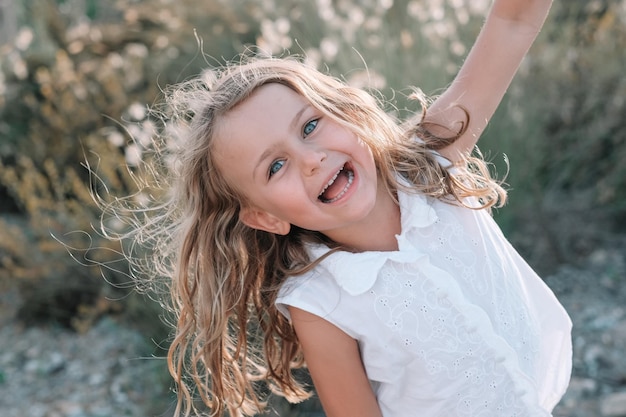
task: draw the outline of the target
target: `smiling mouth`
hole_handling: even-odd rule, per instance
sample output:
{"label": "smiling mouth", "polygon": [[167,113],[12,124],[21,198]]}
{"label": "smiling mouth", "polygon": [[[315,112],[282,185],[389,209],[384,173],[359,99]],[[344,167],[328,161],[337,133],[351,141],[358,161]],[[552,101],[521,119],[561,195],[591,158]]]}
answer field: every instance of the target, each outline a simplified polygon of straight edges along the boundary
{"label": "smiling mouth", "polygon": [[327,183],[322,191],[318,196],[318,199],[322,202],[327,204],[332,203],[338,200],[348,191],[352,184],[354,179],[354,172],[345,164]]}

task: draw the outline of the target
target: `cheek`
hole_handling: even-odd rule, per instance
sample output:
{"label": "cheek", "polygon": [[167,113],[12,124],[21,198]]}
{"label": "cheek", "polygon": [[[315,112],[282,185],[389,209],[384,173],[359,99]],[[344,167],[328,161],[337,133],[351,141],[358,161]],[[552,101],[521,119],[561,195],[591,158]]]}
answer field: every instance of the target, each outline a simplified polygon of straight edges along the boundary
{"label": "cheek", "polygon": [[360,151],[363,155],[368,155],[373,161],[374,157],[374,152],[372,148],[368,142],[357,136],[356,140],[358,144]]}
{"label": "cheek", "polygon": [[374,152],[368,144],[362,141],[361,140],[362,145],[362,149],[361,153],[364,165],[370,170],[376,171],[377,169],[376,157]]}

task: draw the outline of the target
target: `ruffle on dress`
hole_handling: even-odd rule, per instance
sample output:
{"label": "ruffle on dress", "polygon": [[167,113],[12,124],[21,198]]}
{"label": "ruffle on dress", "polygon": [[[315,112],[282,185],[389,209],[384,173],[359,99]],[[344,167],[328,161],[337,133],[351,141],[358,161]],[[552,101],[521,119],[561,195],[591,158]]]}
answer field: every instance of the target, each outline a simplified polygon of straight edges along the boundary
{"label": "ruffle on dress", "polygon": [[[405,236],[414,228],[426,227],[435,223],[438,218],[434,209],[425,196],[417,194],[407,195],[399,192],[399,201],[401,209],[401,218],[402,230],[401,234],[396,236],[398,243],[398,251],[371,251],[354,253],[341,251],[331,254],[320,263],[335,279],[338,285],[349,294],[353,296],[361,294],[369,290],[374,284],[383,265],[389,261],[401,263],[412,263],[427,255],[420,252]],[[328,252],[329,248],[324,245],[311,245],[310,250],[312,259],[317,259]],[[354,265],[359,265],[359,270],[366,272],[354,275]]]}

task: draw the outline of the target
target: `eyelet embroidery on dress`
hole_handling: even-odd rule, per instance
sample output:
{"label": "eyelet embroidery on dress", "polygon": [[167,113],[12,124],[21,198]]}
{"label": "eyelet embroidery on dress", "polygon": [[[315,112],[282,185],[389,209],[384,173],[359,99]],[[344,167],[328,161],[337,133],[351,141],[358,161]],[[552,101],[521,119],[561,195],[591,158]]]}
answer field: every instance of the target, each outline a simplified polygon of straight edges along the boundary
{"label": "eyelet embroidery on dress", "polygon": [[[377,281],[369,292],[374,296],[376,315],[391,331],[403,346],[423,361],[425,373],[423,377],[428,382],[444,388],[452,386],[461,394],[449,410],[456,416],[506,416],[525,415],[527,408],[521,397],[514,394],[518,388],[510,375],[504,368],[504,358],[485,342],[478,330],[478,324],[471,322],[448,297],[444,282],[438,283],[435,278],[421,273],[419,265],[406,264],[389,261],[383,266]],[[515,333],[520,323],[510,310],[504,308],[505,303],[495,302],[500,329]],[[493,291],[486,286],[476,286],[481,293]],[[529,353],[522,359],[531,363],[534,355]]]}
{"label": "eyelet embroidery on dress", "polygon": [[[521,291],[517,284],[508,279],[506,270],[502,265],[491,260],[486,253],[479,259],[477,255],[481,252],[481,240],[476,238],[477,234],[465,229],[451,206],[440,204],[437,208],[437,216],[436,227],[430,227],[414,230],[411,237],[415,242],[431,242],[422,245],[435,259],[442,250],[446,251],[444,258],[451,274],[458,278],[458,282],[470,299],[481,300],[492,300],[491,310],[496,312],[494,325],[519,354],[524,370],[531,372],[534,366],[534,359],[539,351],[538,343],[529,343],[538,340],[538,331],[525,309],[520,295]],[[471,216],[478,215],[473,212],[464,214]],[[444,241],[446,245],[444,250],[442,246]]]}
{"label": "eyelet embroidery on dress", "polygon": [[[525,305],[526,291],[521,291],[517,282],[522,276],[518,271],[506,270],[519,266],[516,260],[505,260],[502,264],[489,261],[488,251],[503,249],[503,255],[508,256],[493,228],[485,223],[483,212],[464,211],[470,218],[463,217],[458,221],[451,205],[429,200],[437,226],[416,218],[411,220],[398,238],[399,252],[370,257],[358,256],[356,273],[351,274],[354,263],[346,262],[348,257],[331,256],[322,262],[323,277],[314,277],[310,282],[324,282],[323,278],[331,279],[337,287],[320,284],[321,288],[347,292],[350,297],[331,305],[313,291],[302,292],[302,298],[311,302],[320,315],[326,315],[359,339],[366,368],[381,403],[393,407],[397,404],[402,416],[409,407],[425,407],[424,415],[443,415],[459,417],[549,417],[549,413],[540,408],[532,378],[542,377],[537,369],[539,328]],[[369,330],[363,332],[362,319]]]}

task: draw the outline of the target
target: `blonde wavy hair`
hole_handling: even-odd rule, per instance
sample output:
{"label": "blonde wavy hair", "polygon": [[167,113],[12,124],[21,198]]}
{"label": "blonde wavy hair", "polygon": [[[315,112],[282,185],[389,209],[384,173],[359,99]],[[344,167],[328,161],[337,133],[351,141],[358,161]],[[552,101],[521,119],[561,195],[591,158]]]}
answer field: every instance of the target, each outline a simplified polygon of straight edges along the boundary
{"label": "blonde wavy hair", "polygon": [[296,58],[249,58],[241,62],[206,72],[197,78],[178,85],[166,91],[165,106],[160,113],[165,121],[162,140],[167,144],[160,156],[161,166],[153,168],[167,180],[158,186],[169,190],[162,204],[135,212],[134,247],[147,247],[152,257],[141,261],[129,254],[136,276],[166,277],[175,330],[168,354],[169,370],[177,385],[177,415],[197,412],[198,397],[214,416],[227,412],[233,417],[258,413],[264,408],[268,390],[278,393],[293,402],[309,397],[306,386],[294,376],[294,370],[304,365],[298,340],[290,323],[274,306],[277,293],[285,279],[312,268],[316,260],[309,258],[307,242],[320,242],[338,250],[336,245],[320,233],[295,227],[285,237],[255,230],[239,221],[239,212],[246,199],[224,181],[216,166],[212,149],[216,126],[227,113],[244,101],[260,86],[270,83],[282,83],[307,99],[314,107],[351,130],[371,147],[383,183],[393,196],[398,188],[460,203],[472,195],[486,208],[504,202],[505,192],[489,174],[487,165],[480,156],[468,156],[460,175],[451,175],[434,159],[433,152],[454,142],[466,130],[469,114],[461,123],[461,129],[444,138],[431,134],[432,127],[425,123],[426,102],[417,116],[401,124],[384,111],[375,97],[306,65]]}

